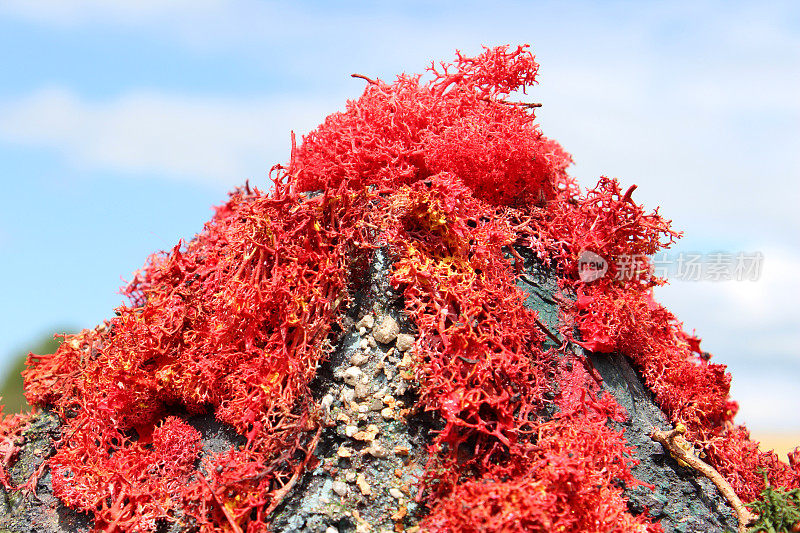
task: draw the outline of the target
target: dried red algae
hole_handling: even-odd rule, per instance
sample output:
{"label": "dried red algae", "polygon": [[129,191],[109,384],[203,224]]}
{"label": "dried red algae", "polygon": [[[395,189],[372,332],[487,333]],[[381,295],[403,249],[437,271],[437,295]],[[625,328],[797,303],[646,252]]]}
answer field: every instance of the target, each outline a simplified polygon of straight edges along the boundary
{"label": "dried red algae", "polygon": [[[800,486],[800,465],[782,463],[773,452],[761,452],[744,427],[732,422],[739,406],[729,397],[731,377],[724,365],[711,363],[699,348],[700,340],[686,333],[676,317],[653,299],[652,288],[665,282],[653,275],[649,256],[671,245],[679,235],[656,212],[648,214],[631,200],[630,194],[623,194],[616,182],[602,177],[597,187],[575,202],[551,203],[544,225],[535,235],[533,244],[564,269],[560,284],[576,292],[577,300],[571,308],[565,309],[564,336],[571,337],[573,325],[581,333],[575,342],[590,350],[602,353],[619,352],[626,356],[642,374],[646,385],[654,394],[658,404],[675,424],[683,424],[687,429],[687,436],[707,456],[708,462],[724,475],[744,501],[753,501],[764,488],[764,480],[758,469],[765,469],[772,486],[795,487]],[[606,276],[591,283],[580,283],[577,273],[578,256],[582,250],[590,250],[608,259],[611,267]],[[626,272],[617,271],[620,264]]]}
{"label": "dried red algae", "polygon": [[[730,379],[723,368],[699,357],[698,340],[685,334],[676,318],[652,300],[651,287],[663,282],[649,274],[649,257],[679,237],[657,213],[647,213],[606,177],[583,196],[566,171],[571,157],[534,125],[533,106],[507,101],[510,94],[534,85],[538,66],[526,47],[500,47],[428,69],[429,78],[402,75],[392,84],[370,79],[363,95],[303,139],[287,169],[275,168],[272,193],[239,188],[195,239],[151,260],[126,289],[131,301],[103,326],[68,337],[54,356],[31,356],[25,378],[28,401],[54,410],[64,421],[63,435],[50,462],[55,493],[69,506],[94,513],[96,530],[153,531],[160,519],[192,518],[202,531],[262,531],[268,529],[269,513],[312,460],[320,423],[308,386],[326,355],[324,345],[349,298],[352,282],[376,245],[388,246],[394,262],[392,281],[404,294],[408,314],[419,329],[413,372],[420,385],[420,407],[437,413],[445,426],[436,436],[423,484],[429,513],[422,526],[435,531],[658,531],[661,527],[629,512],[619,482],[634,485],[625,440],[605,423],[623,416],[621,408],[604,395],[566,343],[558,350],[543,350],[544,337],[513,281],[521,265],[515,247],[529,247],[556,270],[563,288],[578,295],[574,305],[564,305],[562,336],[595,352],[621,351],[637,366],[662,408],[674,422],[680,422],[744,500],[753,499],[764,486],[757,469],[764,466],[774,486],[797,487],[800,479],[796,461],[789,466],[758,450],[743,428],[731,424],[737,406],[728,397]],[[209,410],[247,439],[243,448],[209,456],[198,465],[200,435],[172,413],[177,406],[189,413]],[[582,250],[592,250],[610,260],[632,256],[637,277],[615,280],[615,272],[589,285],[579,282],[576,262]],[[8,443],[19,424],[5,419],[1,433]]]}
{"label": "dried red algae", "polygon": [[[176,509],[208,531],[235,523],[254,532],[266,526],[265,510],[311,452],[307,446],[318,425],[308,385],[325,353],[322,347],[347,295],[349,265],[359,242],[368,239],[359,223],[366,203],[350,191],[331,191],[304,201],[279,181],[272,195],[246,189],[236,191],[201,233],[184,247],[154,257],[127,288],[132,304],[117,309],[118,316],[103,326],[68,338],[54,356],[31,356],[26,378],[27,398],[35,405],[51,407],[65,422],[64,435],[51,462],[55,494],[73,508],[94,512],[96,529],[153,530],[158,519],[175,517]],[[212,408],[218,419],[232,426],[248,440],[244,448],[213,456],[196,466],[197,454],[166,462],[159,449],[193,449],[198,439],[188,441],[186,426],[161,420],[168,407],[180,406],[191,414]]]}

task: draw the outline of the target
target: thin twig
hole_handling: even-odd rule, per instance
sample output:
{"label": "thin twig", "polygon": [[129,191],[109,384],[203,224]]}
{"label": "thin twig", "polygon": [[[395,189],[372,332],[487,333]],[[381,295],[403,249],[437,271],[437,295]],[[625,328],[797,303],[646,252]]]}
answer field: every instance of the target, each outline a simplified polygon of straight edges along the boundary
{"label": "thin twig", "polygon": [[700,473],[712,481],[726,500],[730,503],[737,515],[740,533],[746,532],[749,526],[756,518],[745,506],[726,479],[715,469],[694,455],[689,451],[691,447],[683,436],[686,428],[680,423],[675,429],[665,432],[655,428],[650,432],[650,439],[660,443],[669,451],[670,455],[681,463],[687,465]]}
{"label": "thin twig", "polygon": [[563,343],[562,339],[559,339],[554,333],[550,331],[550,329],[537,318],[533,316],[533,319],[537,326],[552,340],[558,345],[562,345]]}
{"label": "thin twig", "polygon": [[483,100],[489,102],[497,103],[505,105],[515,106],[527,108],[538,108],[542,107],[543,103],[516,102],[501,100],[494,100],[487,97],[482,99]]}
{"label": "thin twig", "polygon": [[375,85],[377,85],[377,81],[372,79],[367,76],[360,74],[356,73],[352,73],[354,74],[351,74],[351,77],[365,80],[369,83]]}

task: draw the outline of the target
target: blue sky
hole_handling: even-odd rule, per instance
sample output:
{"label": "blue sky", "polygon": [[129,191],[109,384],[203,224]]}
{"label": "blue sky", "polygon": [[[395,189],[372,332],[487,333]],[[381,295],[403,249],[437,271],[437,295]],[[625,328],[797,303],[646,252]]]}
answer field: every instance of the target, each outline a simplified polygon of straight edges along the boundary
{"label": "blue sky", "polygon": [[263,185],[268,167],[287,160],[290,130],[304,134],[364,88],[348,74],[358,72],[390,80],[399,72],[420,72],[431,60],[450,59],[455,49],[476,53],[482,44],[530,43],[541,64],[540,83],[531,96],[544,104],[538,116],[546,134],[560,141],[575,157],[574,175],[590,186],[602,173],[639,186],[634,198],[652,207],[658,206],[686,235],[675,252],[762,252],[763,273],[758,282],[675,282],[657,292],[660,299],[704,339],[704,347],[731,368],[742,420],[759,430],[800,430],[800,305],[797,279],[800,274],[800,46],[800,9],[794,3],[676,2],[507,2],[496,8],[487,2],[274,2],[203,0],[7,0],[0,7],[0,240],[0,365],[39,334],[65,327],[88,327],[110,316],[121,301],[118,289],[154,250],[167,249],[198,232],[229,189],[247,180]]}

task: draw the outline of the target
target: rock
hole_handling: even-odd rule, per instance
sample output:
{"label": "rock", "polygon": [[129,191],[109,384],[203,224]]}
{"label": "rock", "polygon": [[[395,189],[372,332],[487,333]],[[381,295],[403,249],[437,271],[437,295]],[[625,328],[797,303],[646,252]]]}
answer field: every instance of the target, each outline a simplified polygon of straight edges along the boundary
{"label": "rock", "polygon": [[356,440],[363,441],[373,441],[378,434],[380,433],[380,429],[374,424],[370,424],[366,429],[362,431],[358,431],[351,435],[347,435]]}
{"label": "rock", "polygon": [[[662,450],[653,453],[660,445],[655,446],[649,435],[654,426],[664,429],[670,428],[665,415],[655,403],[650,392],[644,386],[641,379],[624,356],[617,354],[595,354],[587,351],[584,355],[602,378],[602,389],[616,399],[629,415],[624,424],[624,437],[634,451],[634,458],[640,462],[631,468],[634,477],[656,487],[655,492],[640,486],[625,489],[629,509],[637,513],[649,509],[649,515],[657,520],[667,532],[676,531],[698,533],[737,530],[738,522],[731,508],[708,479],[684,468]],[[519,278],[518,285],[528,295],[525,306],[536,311],[551,331],[558,331],[559,320],[558,307],[550,297],[558,291],[556,278],[544,269],[536,260],[526,256],[526,276]],[[619,424],[611,424],[618,429],[623,429]],[[537,280],[534,287],[530,280]],[[576,347],[582,354],[583,349]]]}
{"label": "rock", "polygon": [[356,387],[356,384],[360,383],[361,379],[364,374],[360,368],[356,366],[352,366],[346,370],[343,374],[343,379],[346,384],[352,387]]}
{"label": "rock", "polygon": [[340,446],[338,450],[337,451],[337,456],[341,458],[348,458],[353,456],[353,451],[352,449],[345,446]]}
{"label": "rock", "polygon": [[377,327],[373,331],[373,336],[375,340],[383,344],[389,344],[395,341],[399,332],[399,326],[396,320],[390,316],[387,315]]}
{"label": "rock", "polygon": [[355,397],[358,399],[363,399],[368,397],[371,393],[371,388],[369,385],[362,383],[356,383],[354,390]]}
{"label": "rock", "polygon": [[332,489],[335,493],[341,497],[345,497],[348,492],[348,486],[344,482],[338,481],[334,481],[332,484]]}
{"label": "rock", "polygon": [[354,353],[350,358],[350,363],[355,366],[360,367],[366,363],[370,358],[370,353]]}
{"label": "rock", "polygon": [[350,388],[345,388],[341,393],[341,401],[346,404],[352,403],[355,398],[355,394],[354,389]]}
{"label": "rock", "polygon": [[371,496],[372,492],[371,488],[364,475],[365,474],[358,474],[356,481],[356,483],[362,495],[367,496]]}
{"label": "rock", "polygon": [[359,321],[356,325],[357,328],[373,329],[374,325],[374,318],[371,314],[367,314],[359,320]]}
{"label": "rock", "polygon": [[405,456],[409,455],[410,449],[408,446],[396,446],[393,450],[394,453],[399,456]]}
{"label": "rock", "polygon": [[378,458],[386,458],[389,454],[388,450],[382,446],[378,444],[373,443],[373,444],[365,450],[373,457]]}
{"label": "rock", "polygon": [[326,394],[323,398],[321,402],[321,406],[325,411],[329,410],[334,400],[334,396],[330,394]]}
{"label": "rock", "polygon": [[401,352],[405,352],[409,350],[413,345],[415,341],[415,337],[413,335],[402,333],[397,335],[396,341],[396,345],[397,350]]}
{"label": "rock", "polygon": [[[384,376],[378,370],[378,356],[372,361],[359,348],[360,339],[357,328],[346,333],[321,373],[329,377],[315,385],[321,408],[330,412],[336,427],[326,428],[315,454],[324,466],[305,474],[272,517],[272,530],[278,533],[316,532],[393,531],[395,520],[402,521],[407,531],[414,531],[423,511],[413,501],[415,483],[426,461],[432,426],[430,420],[416,418],[413,428],[402,422],[414,406],[411,347],[415,337],[398,333],[398,324],[388,313],[401,314],[402,308],[389,308],[385,300],[374,308],[385,317],[378,326],[366,319],[375,339],[385,346],[393,342],[400,361],[387,350],[381,363]],[[586,354],[603,381],[602,387],[629,412],[624,434],[639,464],[633,467],[634,476],[657,487],[654,492],[642,487],[624,488],[631,512],[648,513],[668,531],[707,532],[735,530],[738,524],[729,507],[709,481],[681,467],[646,435],[652,426],[667,427],[667,421],[629,362],[617,354],[597,356]],[[0,531],[22,533],[90,531],[92,518],[69,510],[53,496],[46,469],[36,489],[40,502],[17,491],[0,492]],[[59,418],[45,412],[31,422],[30,437],[20,453],[12,482],[20,485],[52,451],[52,442],[58,437]],[[203,434],[203,454],[222,452],[243,443],[243,439],[208,415],[189,418],[189,423]],[[558,311],[554,305],[532,295],[525,302],[557,332]],[[374,288],[369,306],[388,288],[388,267],[386,263],[371,274]],[[193,526],[177,520],[162,530],[171,533],[189,533]],[[356,508],[349,497],[367,498],[369,503]],[[334,406],[338,397],[345,407]],[[400,487],[410,487],[410,497]],[[371,383],[365,383],[368,374],[373,376]]]}

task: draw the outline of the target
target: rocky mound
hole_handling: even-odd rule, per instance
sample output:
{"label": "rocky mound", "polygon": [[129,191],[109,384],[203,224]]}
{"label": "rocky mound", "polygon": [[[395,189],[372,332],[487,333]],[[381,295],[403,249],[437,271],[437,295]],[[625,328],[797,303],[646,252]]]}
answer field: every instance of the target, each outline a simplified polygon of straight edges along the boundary
{"label": "rocky mound", "polygon": [[[4,418],[1,425],[6,527],[14,531],[599,531],[713,531],[743,529],[754,517],[744,506],[770,487],[800,487],[800,451],[787,464],[759,450],[744,428],[732,423],[737,407],[729,397],[730,377],[652,296],[652,287],[665,282],[651,274],[649,257],[679,237],[657,212],[648,212],[613,180],[602,177],[595,188],[582,193],[567,172],[571,157],[534,125],[535,104],[510,100],[534,84],[538,66],[526,47],[499,47],[429,68],[426,77],[402,75],[391,84],[365,77],[365,93],[294,146],[290,165],[273,167],[271,191],[238,188],[194,240],[152,257],[125,289],[130,301],[102,326],[67,337],[54,356],[29,356],[25,394],[40,414]],[[606,261],[602,275],[584,275],[586,253]]]}

